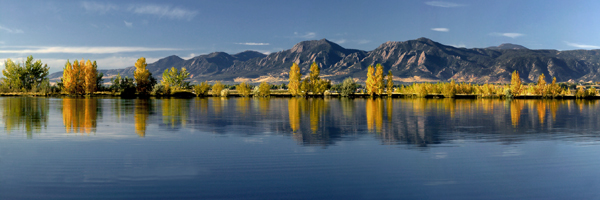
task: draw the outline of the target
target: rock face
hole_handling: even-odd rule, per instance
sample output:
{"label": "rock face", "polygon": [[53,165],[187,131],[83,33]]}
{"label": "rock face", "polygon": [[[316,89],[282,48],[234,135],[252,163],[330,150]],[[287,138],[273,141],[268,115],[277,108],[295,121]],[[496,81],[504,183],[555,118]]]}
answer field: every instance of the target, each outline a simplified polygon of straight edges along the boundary
{"label": "rock face", "polygon": [[[365,81],[368,65],[382,64],[385,72],[391,69],[396,81],[447,81],[452,80],[470,82],[496,82],[505,83],[510,82],[512,72],[518,70],[524,82],[536,82],[540,74],[544,73],[549,81],[555,76],[559,82],[574,81],[600,81],[600,50],[578,50],[568,51],[546,50],[531,50],[519,45],[505,44],[495,47],[466,49],[443,45],[426,38],[399,42],[385,42],[372,51],[364,51],[344,48],[326,39],[300,42],[288,50],[278,52],[267,55],[253,51],[247,51],[232,55],[222,52],[216,52],[206,55],[199,56],[186,60],[176,56],[169,56],[148,65],[148,69],[159,79],[165,69],[173,67],[180,68],[184,67],[192,74],[191,79],[197,81],[213,80],[232,81],[287,81],[289,70],[293,63],[298,63],[304,76],[308,74],[310,65],[314,62],[320,64],[322,77],[338,82],[347,77],[353,77]],[[107,78],[119,73],[132,77],[135,67],[129,67],[124,69],[101,70]],[[61,76],[63,72],[58,72],[49,76],[54,80]]]}

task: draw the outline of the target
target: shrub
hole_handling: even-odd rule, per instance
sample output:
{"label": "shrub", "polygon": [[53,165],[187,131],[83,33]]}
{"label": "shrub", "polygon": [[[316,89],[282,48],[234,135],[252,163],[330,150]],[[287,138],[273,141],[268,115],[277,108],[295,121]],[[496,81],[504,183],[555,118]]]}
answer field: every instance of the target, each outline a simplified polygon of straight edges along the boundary
{"label": "shrub", "polygon": [[165,87],[161,84],[157,84],[153,86],[151,93],[153,95],[163,95],[164,93]]}
{"label": "shrub", "polygon": [[239,95],[243,97],[248,97],[250,95],[251,89],[250,85],[245,82],[243,82],[241,83],[235,87]]}
{"label": "shrub", "polygon": [[207,96],[210,89],[210,85],[206,82],[203,82],[198,85],[194,85],[193,87],[194,91],[196,94],[196,96]]}
{"label": "shrub", "polygon": [[224,85],[220,82],[222,81],[216,81],[216,82],[212,87],[212,95],[214,96],[218,96],[220,95],[222,90],[224,89]]}
{"label": "shrub", "polygon": [[357,88],[357,85],[353,79],[349,77],[349,78],[344,79],[344,80],[339,88],[340,92],[340,95],[344,97],[347,97],[354,94]]}
{"label": "shrub", "polygon": [[264,82],[263,82],[259,85],[258,90],[258,96],[261,97],[266,97],[270,96],[270,85],[268,83]]}
{"label": "shrub", "polygon": [[221,97],[227,97],[229,94],[229,89],[223,89],[220,94]]}

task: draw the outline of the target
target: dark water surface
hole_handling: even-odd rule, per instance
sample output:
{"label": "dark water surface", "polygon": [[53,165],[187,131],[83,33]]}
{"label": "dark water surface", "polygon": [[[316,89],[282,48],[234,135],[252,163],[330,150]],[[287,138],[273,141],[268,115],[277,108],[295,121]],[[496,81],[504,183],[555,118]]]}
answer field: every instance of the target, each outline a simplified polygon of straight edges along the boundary
{"label": "dark water surface", "polygon": [[90,99],[2,97],[0,101],[0,199],[516,199],[600,199],[600,105],[598,101],[552,100],[514,100],[386,99],[206,98],[182,99]]}

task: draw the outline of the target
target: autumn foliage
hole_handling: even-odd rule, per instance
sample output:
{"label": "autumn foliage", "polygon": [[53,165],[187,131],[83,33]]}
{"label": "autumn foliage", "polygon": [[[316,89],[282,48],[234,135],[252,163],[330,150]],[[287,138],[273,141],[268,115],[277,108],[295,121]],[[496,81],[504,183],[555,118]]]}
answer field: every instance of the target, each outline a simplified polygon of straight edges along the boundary
{"label": "autumn foliage", "polygon": [[97,66],[95,61],[92,63],[89,59],[86,63],[83,59],[80,61],[75,60],[72,65],[68,60],[65,66],[62,81],[65,93],[76,95],[90,94],[96,91],[97,82],[96,81],[98,72],[97,71]]}

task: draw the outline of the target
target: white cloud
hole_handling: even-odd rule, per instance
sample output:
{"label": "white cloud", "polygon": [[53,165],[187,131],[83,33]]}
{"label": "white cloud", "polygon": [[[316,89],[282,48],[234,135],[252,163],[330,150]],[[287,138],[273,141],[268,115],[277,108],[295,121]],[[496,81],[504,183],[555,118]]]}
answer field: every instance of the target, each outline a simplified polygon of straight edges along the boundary
{"label": "white cloud", "polygon": [[333,42],[339,44],[343,44],[347,42],[347,40],[345,39],[341,39],[337,40],[333,40]]}
{"label": "white cloud", "polygon": [[93,1],[84,1],[80,4],[86,11],[99,13],[104,14],[108,12],[117,11],[127,11],[132,12],[138,14],[145,14],[158,16],[159,18],[166,17],[170,19],[183,19],[190,20],[195,17],[198,13],[197,11],[189,10],[184,8],[176,7],[172,7],[168,5],[150,4],[133,4],[129,5],[126,9],[110,3],[97,2]]}
{"label": "white cloud", "polygon": [[490,35],[494,36],[498,36],[509,37],[514,39],[515,38],[524,36],[524,34],[518,33],[491,33]]}
{"label": "white cloud", "polygon": [[5,31],[9,33],[24,33],[23,30],[19,29],[13,29],[1,26],[0,25],[0,30]]}
{"label": "white cloud", "polygon": [[294,32],[294,34],[293,38],[294,38],[311,39],[316,37],[316,33],[314,32],[308,32],[304,34],[301,34],[297,32]]}
{"label": "white cloud", "polygon": [[133,22],[128,22],[124,20],[125,25],[128,27],[132,27],[133,26]]}
{"label": "white cloud", "polygon": [[166,17],[172,19],[185,19],[190,20],[196,16],[199,12],[180,8],[173,8],[170,6],[151,4],[146,5],[138,5],[132,6],[128,9],[137,14],[145,14],[158,16],[159,18]]}
{"label": "white cloud", "polygon": [[448,8],[457,7],[462,7],[467,5],[454,3],[449,2],[439,1],[428,1],[430,2],[425,2],[426,5],[438,7]]}
{"label": "white cloud", "polygon": [[462,43],[458,44],[448,44],[451,46],[458,48],[466,48],[466,45]]}
{"label": "white cloud", "polygon": [[243,45],[257,46],[261,46],[270,45],[269,43],[257,43],[251,42],[248,42],[244,43],[236,43],[234,44]]}
{"label": "white cloud", "polygon": [[600,49],[600,46],[590,45],[574,43],[566,42],[565,40],[565,43],[569,46],[570,46],[583,49]]}
{"label": "white cloud", "polygon": [[197,55],[193,53],[190,53],[192,54],[188,54],[190,55],[186,57],[185,56],[181,57],[182,59],[186,60],[196,57]]}
{"label": "white cloud", "polygon": [[0,44],[5,44],[5,42],[4,41],[0,41]]}
{"label": "white cloud", "polygon": [[30,54],[60,53],[69,53],[92,54],[107,54],[112,53],[135,52],[161,51],[177,51],[183,49],[171,48],[163,48],[141,47],[76,47],[54,46],[10,46],[6,47],[0,47],[0,53]]}
{"label": "white cloud", "polygon": [[108,3],[102,3],[90,1],[83,1],[82,3],[81,1],[81,6],[86,10],[92,12],[97,12],[103,14],[113,10],[119,10],[119,7],[116,5]]}
{"label": "white cloud", "polygon": [[[107,57],[96,59],[88,59],[91,61],[96,61],[98,65],[98,69],[110,69],[123,68],[133,66],[139,57],[112,56]],[[45,58],[34,58],[34,60],[41,60],[43,64],[47,64],[50,68],[51,73],[55,72],[60,71],[64,68],[67,59]],[[146,62],[151,63],[155,62],[161,58],[150,58],[146,57]],[[11,60],[20,62],[27,59],[25,58],[10,58]],[[4,61],[9,58],[1,58],[0,66],[4,66]],[[79,60],[82,58],[73,58],[68,61],[73,62],[75,60]]]}
{"label": "white cloud", "polygon": [[362,39],[364,40],[358,40],[356,41],[358,45],[359,44],[366,44],[372,42],[370,40],[366,40]]}
{"label": "white cloud", "polygon": [[449,29],[447,28],[433,28],[430,30],[441,32],[449,32]]}

